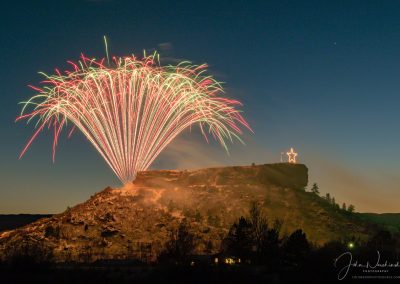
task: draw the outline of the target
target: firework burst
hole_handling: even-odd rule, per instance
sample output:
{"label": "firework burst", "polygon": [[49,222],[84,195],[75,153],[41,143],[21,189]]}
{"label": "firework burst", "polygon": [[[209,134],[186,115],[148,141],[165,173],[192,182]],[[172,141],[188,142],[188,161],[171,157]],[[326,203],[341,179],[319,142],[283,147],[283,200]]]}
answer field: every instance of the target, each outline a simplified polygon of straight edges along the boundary
{"label": "firework burst", "polygon": [[242,132],[240,127],[250,128],[236,107],[242,105],[239,101],[218,97],[223,91],[219,82],[206,74],[206,65],[193,65],[189,62],[183,62],[177,65],[160,66],[157,53],[138,60],[135,56],[114,58],[110,64],[105,64],[103,60],[90,59],[82,55],[77,63],[69,62],[73,68],[62,73],[57,70],[55,75],[44,75],[46,79],[42,82],[44,87],[30,87],[39,92],[23,104],[21,113],[16,120],[26,119],[36,121],[36,130],[20,154],[20,159],[37,136],[45,127],[54,130],[53,149],[53,162],[55,157],[55,152],[61,130],[70,125],[69,136],[78,128],[92,144],[123,183],[131,182],[139,171],[146,170],[165,147],[183,130],[197,124],[207,141],[207,134],[212,136],[227,150],[226,141],[241,140],[239,136]]}

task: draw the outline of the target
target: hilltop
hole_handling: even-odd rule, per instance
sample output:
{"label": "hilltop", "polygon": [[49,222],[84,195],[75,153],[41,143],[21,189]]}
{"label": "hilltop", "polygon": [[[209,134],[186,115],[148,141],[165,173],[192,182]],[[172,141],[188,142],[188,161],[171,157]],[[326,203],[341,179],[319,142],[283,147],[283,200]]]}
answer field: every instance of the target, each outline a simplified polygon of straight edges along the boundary
{"label": "hilltop", "polygon": [[354,236],[363,239],[368,237],[370,227],[366,221],[335,209],[322,198],[304,190],[308,182],[308,170],[305,165],[283,163],[252,166],[241,166],[203,169],[190,171],[152,171],[140,172],[134,182],[119,189],[108,188],[94,195],[90,199],[63,212],[14,230],[0,233],[0,258],[5,258],[12,250],[29,243],[39,244],[49,249],[57,261],[92,261],[98,259],[114,259],[133,258],[145,261],[154,261],[163,249],[173,230],[183,223],[187,224],[189,229],[196,237],[196,254],[210,254],[219,252],[222,239],[226,236],[232,223],[241,216],[246,216],[251,202],[257,202],[262,206],[270,221],[277,219],[283,220],[282,232],[288,233],[300,227],[312,242],[320,245],[329,241]]}

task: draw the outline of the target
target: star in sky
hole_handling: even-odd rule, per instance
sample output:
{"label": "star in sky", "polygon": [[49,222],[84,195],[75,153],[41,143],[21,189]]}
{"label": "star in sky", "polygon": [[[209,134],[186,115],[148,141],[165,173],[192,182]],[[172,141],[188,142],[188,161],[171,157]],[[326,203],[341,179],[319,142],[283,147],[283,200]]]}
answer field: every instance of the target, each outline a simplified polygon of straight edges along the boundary
{"label": "star in sky", "polygon": [[296,158],[298,154],[299,153],[294,152],[294,149],[292,148],[291,147],[290,152],[285,153],[288,155],[288,162],[291,163],[296,163]]}

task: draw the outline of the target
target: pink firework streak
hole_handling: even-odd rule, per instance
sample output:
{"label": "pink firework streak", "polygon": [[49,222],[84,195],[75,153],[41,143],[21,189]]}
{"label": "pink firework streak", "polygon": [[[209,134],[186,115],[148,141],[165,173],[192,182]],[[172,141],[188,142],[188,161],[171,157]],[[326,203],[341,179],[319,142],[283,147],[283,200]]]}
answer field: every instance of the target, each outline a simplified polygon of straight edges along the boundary
{"label": "pink firework streak", "polygon": [[38,93],[23,104],[21,115],[17,117],[16,122],[22,119],[35,120],[37,129],[20,154],[20,159],[38,135],[46,126],[54,131],[53,148],[53,159],[61,130],[69,124],[73,124],[68,136],[76,129],[80,130],[93,145],[123,184],[133,181],[138,171],[146,170],[165,147],[180,133],[187,128],[197,124],[207,140],[207,131],[227,150],[226,141],[240,140],[241,127],[252,130],[236,108],[242,104],[238,101],[217,96],[223,92],[220,83],[205,74],[207,65],[193,65],[189,62],[183,62],[177,65],[160,66],[157,53],[139,60],[135,56],[114,58],[112,64],[104,65],[104,59],[98,61],[82,56],[78,63],[69,62],[74,69],[61,73],[56,68],[56,75],[43,75],[47,78],[42,82],[45,86],[41,88],[29,86]]}

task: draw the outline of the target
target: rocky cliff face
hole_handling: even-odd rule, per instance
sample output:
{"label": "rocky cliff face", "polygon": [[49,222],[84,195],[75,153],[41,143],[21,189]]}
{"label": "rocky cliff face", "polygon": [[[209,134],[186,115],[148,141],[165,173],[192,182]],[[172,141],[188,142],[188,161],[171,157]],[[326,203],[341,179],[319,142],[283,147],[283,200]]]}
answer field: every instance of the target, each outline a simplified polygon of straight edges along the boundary
{"label": "rocky cliff face", "polygon": [[323,200],[303,190],[308,181],[308,169],[304,165],[278,164],[253,166],[214,168],[191,171],[151,171],[141,172],[133,183],[119,189],[107,188],[86,201],[62,213],[36,222],[16,230],[0,233],[0,257],[4,258],[16,248],[29,243],[34,243],[47,247],[58,261],[92,261],[97,259],[134,258],[152,262],[163,249],[171,231],[175,230],[181,223],[185,223],[196,237],[196,254],[209,254],[218,252],[222,240],[235,220],[241,216],[246,216],[251,202],[255,201],[263,206],[268,217],[272,221],[276,218],[283,220],[283,231],[290,232],[295,229],[302,228],[310,240],[320,244],[330,240],[339,238],[349,233],[363,237],[367,234],[363,223],[351,219],[325,205]]}

